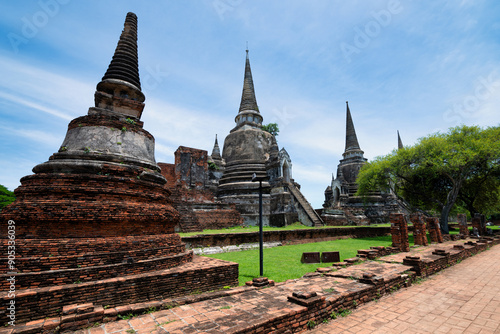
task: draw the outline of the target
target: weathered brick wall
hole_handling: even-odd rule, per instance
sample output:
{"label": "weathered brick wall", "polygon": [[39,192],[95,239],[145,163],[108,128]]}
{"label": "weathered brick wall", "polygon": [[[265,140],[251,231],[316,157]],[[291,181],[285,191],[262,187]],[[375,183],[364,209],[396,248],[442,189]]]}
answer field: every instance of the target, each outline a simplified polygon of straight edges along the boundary
{"label": "weathered brick wall", "polygon": [[167,181],[168,182],[164,185],[169,189],[175,188],[177,183],[177,178],[175,172],[175,164],[163,163],[160,162],[156,164],[161,168],[161,172],[162,176],[164,176]]}
{"label": "weathered brick wall", "polygon": [[443,238],[440,227],[439,223],[439,219],[436,217],[425,217],[426,225],[427,229],[429,232],[430,238],[432,243],[441,243],[443,242]]}
{"label": "weathered brick wall", "polygon": [[198,189],[204,189],[206,184],[208,172],[207,155],[208,155],[207,151],[183,146],[179,146],[175,153],[175,172],[177,177],[178,183],[182,186]]}
{"label": "weathered brick wall", "polygon": [[486,229],[485,220],[485,216],[478,213],[476,213],[472,219],[472,226],[473,228],[477,228],[478,231],[480,236],[482,236],[486,235]]}
{"label": "weathered brick wall", "polygon": [[162,175],[167,179],[166,187],[172,192],[170,197],[173,201],[173,205],[180,214],[180,218],[177,230],[181,232],[188,232],[201,231],[204,229],[219,229],[243,225],[243,220],[239,212],[235,209],[234,205],[216,203],[214,193],[206,184],[207,168],[207,151],[195,149],[181,146],[175,153],[175,164],[171,164],[159,163]]}
{"label": "weathered brick wall", "polygon": [[[111,278],[120,277],[167,269],[192,261],[193,252],[189,251],[184,253],[178,253],[164,257],[148,259],[135,262],[130,258],[130,262],[114,263],[110,264],[67,269],[58,269],[46,270],[35,268],[36,271],[16,274],[15,278],[18,285],[18,290],[54,286],[58,285],[71,284],[101,280]],[[5,291],[9,288],[10,282],[5,279],[0,282],[0,288]],[[25,260],[30,261],[30,259]]]}
{"label": "weathered brick wall", "polygon": [[390,214],[391,227],[392,243],[393,247],[397,247],[403,252],[409,252],[408,228],[408,225],[405,216],[402,214],[396,213],[392,213],[394,214]]}
{"label": "weathered brick wall", "polygon": [[[148,235],[105,238],[73,238],[51,239],[16,239],[16,255],[23,258],[28,257],[56,257],[63,256],[67,257],[89,255],[92,253],[102,254],[120,252],[136,252],[142,250],[152,251],[175,245],[181,245],[181,237],[177,234],[159,234],[157,235]],[[2,242],[7,242],[3,239]]]}
{"label": "weathered brick wall", "polygon": [[194,211],[196,217],[198,221],[199,227],[201,230],[208,229],[221,229],[243,225],[243,220],[239,212],[234,209],[219,209],[215,210],[211,210],[207,211],[203,210],[198,210]]}
{"label": "weathered brick wall", "polygon": [[[408,256],[403,260],[403,264],[414,267],[411,269],[419,276],[428,276],[446,268],[451,265],[455,264],[463,259],[482,251],[486,250],[487,246],[487,242],[466,242],[463,246],[457,245],[453,249],[446,251],[436,248],[432,255],[428,255],[424,258],[417,256]],[[500,242],[499,238],[496,242]]]}
{"label": "weathered brick wall", "polygon": [[422,213],[418,212],[412,214],[410,219],[413,224],[414,228],[413,230],[414,242],[415,245],[420,245],[427,246],[428,244],[425,221],[424,221]]}
{"label": "weathered brick wall", "polygon": [[469,234],[469,232],[467,222],[467,218],[466,214],[458,214],[457,216],[457,220],[459,227],[460,234],[468,236]]}

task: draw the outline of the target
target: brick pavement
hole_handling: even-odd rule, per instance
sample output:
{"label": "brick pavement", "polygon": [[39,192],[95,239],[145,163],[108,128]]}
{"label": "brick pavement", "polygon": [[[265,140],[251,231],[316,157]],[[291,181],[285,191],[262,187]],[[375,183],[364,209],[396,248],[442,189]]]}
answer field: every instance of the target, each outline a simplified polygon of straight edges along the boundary
{"label": "brick pavement", "polygon": [[331,321],[327,324],[318,325],[311,333],[320,334],[325,333],[378,333],[385,334],[398,333],[500,333],[500,246],[494,246],[489,250],[464,260],[456,265],[426,279],[420,284],[414,284],[411,288],[400,290],[375,302],[363,305],[347,317]]}

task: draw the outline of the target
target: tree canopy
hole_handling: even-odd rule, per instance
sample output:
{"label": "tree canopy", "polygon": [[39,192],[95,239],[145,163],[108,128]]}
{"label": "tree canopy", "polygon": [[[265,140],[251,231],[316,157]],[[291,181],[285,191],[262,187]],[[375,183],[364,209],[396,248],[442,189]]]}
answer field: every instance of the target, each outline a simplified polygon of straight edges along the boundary
{"label": "tree canopy", "polygon": [[15,199],[14,193],[8,190],[5,186],[1,185],[0,186],[0,211],[6,206],[13,202]]}
{"label": "tree canopy", "polygon": [[[379,157],[362,167],[357,180],[359,186],[358,195],[365,195],[374,190],[391,190],[400,199],[409,205],[411,210],[420,210],[426,212],[440,212],[440,223],[443,233],[448,233],[448,216],[454,205],[459,201],[472,210],[480,210],[484,212],[488,207],[492,209],[498,208],[499,204],[500,184],[499,174],[500,150],[500,126],[483,129],[476,126],[464,126],[449,129],[447,133],[438,133],[422,138],[413,146],[396,150],[384,157]],[[485,202],[481,202],[485,198],[489,199]]]}
{"label": "tree canopy", "polygon": [[279,131],[278,124],[276,123],[268,123],[270,124],[262,125],[262,130],[263,130],[270,133],[275,136],[278,136]]}

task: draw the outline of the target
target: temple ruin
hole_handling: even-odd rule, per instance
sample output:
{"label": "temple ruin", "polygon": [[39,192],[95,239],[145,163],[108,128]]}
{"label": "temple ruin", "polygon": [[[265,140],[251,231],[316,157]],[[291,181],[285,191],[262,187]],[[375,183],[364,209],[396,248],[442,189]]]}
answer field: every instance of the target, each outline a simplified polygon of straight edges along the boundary
{"label": "temple ruin", "polygon": [[263,180],[263,226],[285,226],[299,221],[308,226],[316,226],[323,225],[321,218],[301,193],[300,186],[292,177],[292,161],[287,151],[283,148],[279,149],[275,136],[262,129],[263,119],[257,104],[249,58],[247,49],[246,54],[244,79],[241,101],[238,113],[235,118],[236,125],[225,138],[222,153],[216,136],[211,155],[205,150],[180,146],[175,153],[175,160],[173,164],[159,163],[163,174],[168,180],[166,187],[171,190],[175,208],[181,213],[178,231],[200,231],[207,228],[219,228],[243,225],[257,225],[259,221],[259,182],[252,181],[254,175]]}
{"label": "temple ruin", "polygon": [[[368,160],[364,157],[358,141],[348,102],[346,102],[346,131],[345,150],[337,168],[336,178],[332,177],[331,185],[326,188],[325,193],[325,199],[321,216],[325,223],[329,225],[344,225],[378,223],[385,223],[389,222],[389,214],[400,212],[399,205],[395,196],[389,191],[376,191],[365,197],[357,196],[358,185],[356,183],[356,179],[361,168]],[[402,143],[398,132],[398,146],[402,147]]]}
{"label": "temple ruin", "polygon": [[[276,139],[274,135],[262,129],[263,119],[257,104],[248,53],[246,49],[245,70],[241,102],[238,113],[235,118],[236,125],[225,138],[221,155],[217,137],[211,154],[195,168],[190,167],[189,176],[190,180],[198,179],[198,190],[210,195],[210,200],[219,205],[225,205],[235,209],[241,216],[245,225],[257,225],[259,221],[259,182],[253,182],[254,175],[258,178],[263,179],[263,226],[285,226],[299,221],[308,226],[314,226],[323,225],[322,220],[302,194],[300,190],[300,185],[292,178],[292,162],[290,156],[284,148],[279,149]],[[161,164],[162,169],[167,168],[177,171],[187,169],[180,165],[184,163],[176,157],[176,161],[173,165]],[[232,223],[236,225],[236,220],[227,220],[221,216],[222,225],[228,226]],[[205,152],[199,156],[206,156],[206,151],[179,147],[183,150]],[[200,223],[197,230],[201,230],[204,225]],[[190,202],[189,195],[183,200]],[[186,206],[195,207],[191,203]],[[181,224],[182,230],[186,224]]]}

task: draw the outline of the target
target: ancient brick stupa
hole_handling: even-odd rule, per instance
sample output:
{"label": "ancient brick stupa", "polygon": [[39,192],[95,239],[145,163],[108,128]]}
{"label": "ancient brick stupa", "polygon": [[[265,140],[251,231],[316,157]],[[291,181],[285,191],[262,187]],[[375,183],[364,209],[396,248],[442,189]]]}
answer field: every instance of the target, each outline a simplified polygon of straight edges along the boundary
{"label": "ancient brick stupa", "polygon": [[171,234],[178,218],[168,200],[168,193],[163,187],[166,181],[155,161],[153,136],[144,129],[140,118],[143,111],[145,98],[140,86],[137,53],[137,17],[131,13],[127,15],[124,29],[112,60],[101,82],[97,86],[95,94],[95,107],[89,108],[88,115],[76,118],[69,123],[67,134],[58,152],[53,154],[48,161],[34,167],[34,174],[21,179],[22,186],[16,190],[17,201],[2,212],[4,217],[16,221],[16,236],[26,238],[55,238],[110,237],[137,235],[155,235],[161,239],[168,238],[169,245],[180,244],[180,238],[175,243]]}
{"label": "ancient brick stupa", "polygon": [[[257,225],[259,221],[259,190],[258,182],[252,182],[253,175],[265,180],[262,182],[263,190],[263,225],[282,226],[299,221],[308,226],[322,225],[321,219],[307,201],[300,191],[300,185],[294,181],[291,175],[291,159],[283,147],[280,151],[274,135],[262,129],[263,118],[257,104],[248,54],[246,49],[246,56],[244,80],[240,107],[235,119],[236,126],[232,129],[225,139],[223,148],[222,159],[225,163],[223,174],[218,183],[217,194],[218,199],[225,203],[233,203],[244,219],[246,225]],[[218,144],[214,151],[218,152]],[[214,158],[214,163],[218,162]]]}
{"label": "ancient brick stupa", "polygon": [[[248,225],[258,225],[258,198],[259,194],[258,183],[252,182],[252,177],[254,173],[260,178],[267,177],[266,164],[273,141],[273,135],[261,129],[263,118],[259,111],[256,99],[247,49],[243,89],[239,111],[235,119],[236,125],[225,138],[222,156],[226,164],[224,174],[219,181],[218,196],[223,202],[234,203]],[[264,192],[263,199],[264,224],[268,226],[268,219],[270,207],[269,182],[263,181]]]}
{"label": "ancient brick stupa", "polygon": [[[61,309],[68,304],[90,303],[114,306],[160,299],[197,289],[201,291],[220,285],[231,285],[237,282],[237,271],[231,275],[231,282],[226,282],[224,275],[203,281],[203,287],[190,284],[181,289],[197,275],[204,277],[204,270],[192,267],[187,275],[178,266],[194,261],[192,251],[187,251],[178,234],[173,233],[179,218],[178,212],[171,205],[165,179],[155,161],[153,136],[145,130],[140,119],[144,108],[145,97],[141,90],[138,67],[137,48],[137,18],[134,13],[128,13],[114,56],[95,93],[95,107],[90,108],[87,115],[71,120],[62,146],[47,161],[33,168],[34,174],[21,178],[21,186],[15,190],[17,200],[1,212],[1,229],[7,232],[7,221],[15,221],[16,241],[16,269],[16,281],[18,310],[16,314],[18,322],[61,315]],[[1,315],[8,303],[6,295],[2,295]],[[7,278],[1,278],[2,291],[7,291]],[[172,274],[166,270],[174,267],[178,270]]]}

